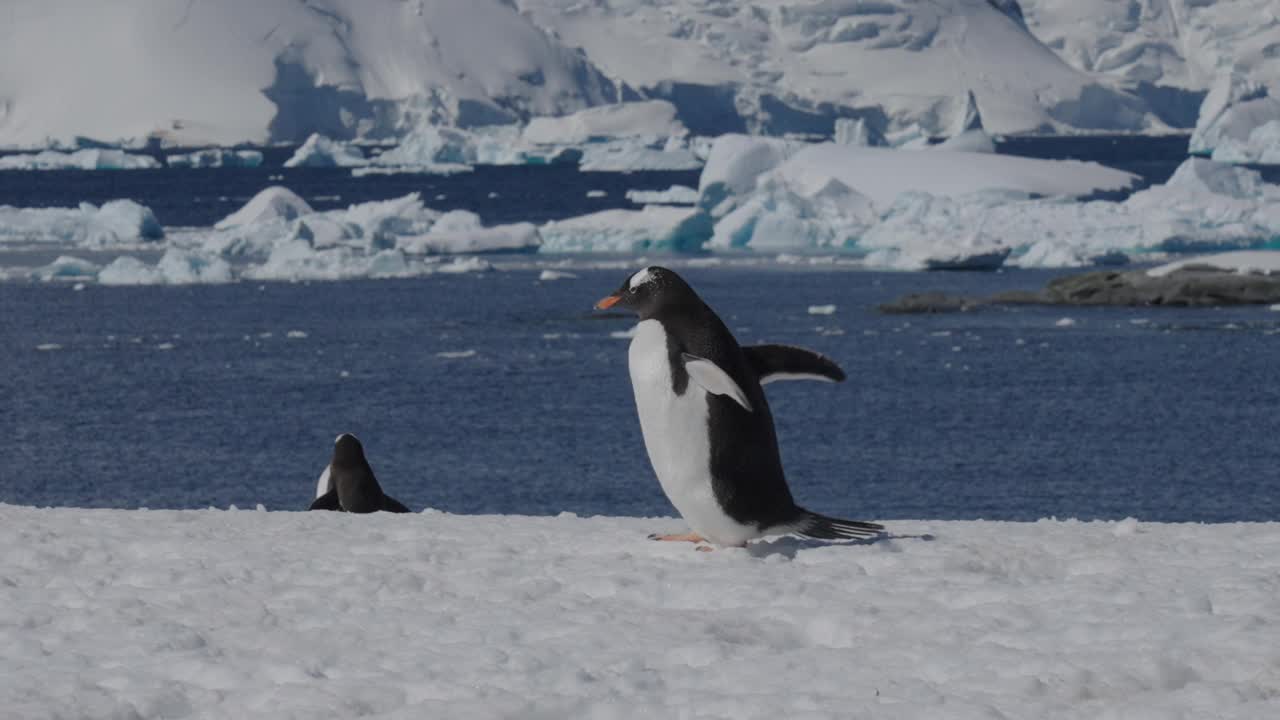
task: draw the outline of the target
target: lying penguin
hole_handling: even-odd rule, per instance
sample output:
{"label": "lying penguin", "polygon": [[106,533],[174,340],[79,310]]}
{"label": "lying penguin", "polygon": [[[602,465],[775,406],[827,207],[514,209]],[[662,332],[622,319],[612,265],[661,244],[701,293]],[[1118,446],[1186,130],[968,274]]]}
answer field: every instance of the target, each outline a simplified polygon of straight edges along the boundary
{"label": "lying penguin", "polygon": [[351,433],[344,433],[336,438],[331,462],[319,478],[316,497],[308,510],[331,510],[358,513],[369,513],[377,511],[404,513],[410,512],[407,507],[384,493],[366,459],[360,441]]}
{"label": "lying penguin", "polygon": [[834,518],[807,511],[794,502],[782,469],[772,417],[761,385],[775,380],[810,379],[839,382],[846,376],[833,361],[815,352],[785,345],[740,346],[722,321],[675,271],[651,266],[630,276],[615,293],[597,302],[596,309],[625,308],[641,318],[629,348],[629,370],[646,450],[663,490],[693,532],[689,534],[654,536],[658,540],[707,542],[723,546],[743,546],[750,540],[773,534],[793,534],[824,540],[869,538],[880,533],[884,527],[874,523]]}

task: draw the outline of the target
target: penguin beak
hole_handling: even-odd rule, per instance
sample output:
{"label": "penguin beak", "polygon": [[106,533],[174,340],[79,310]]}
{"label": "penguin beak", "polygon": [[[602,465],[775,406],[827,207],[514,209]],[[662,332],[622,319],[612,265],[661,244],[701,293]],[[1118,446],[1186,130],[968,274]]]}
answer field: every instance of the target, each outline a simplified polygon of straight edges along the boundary
{"label": "penguin beak", "polygon": [[613,294],[601,299],[596,303],[595,308],[600,310],[609,309],[621,301],[622,297],[617,294]]}

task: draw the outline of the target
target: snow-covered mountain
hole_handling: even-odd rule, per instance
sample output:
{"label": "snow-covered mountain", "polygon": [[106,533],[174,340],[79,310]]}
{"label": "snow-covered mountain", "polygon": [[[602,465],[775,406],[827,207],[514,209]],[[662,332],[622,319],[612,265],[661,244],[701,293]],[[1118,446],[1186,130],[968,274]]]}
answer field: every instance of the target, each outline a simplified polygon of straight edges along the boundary
{"label": "snow-covered mountain", "polygon": [[1032,32],[1076,68],[1126,81],[1170,120],[1194,123],[1198,100],[1220,75],[1234,73],[1265,84],[1280,83],[1280,3],[1270,0],[1129,0],[1019,0],[1027,25]]}
{"label": "snow-covered mountain", "polygon": [[766,133],[807,132],[830,135],[835,117],[866,117],[876,131],[918,124],[928,133],[941,133],[964,108],[968,91],[975,96],[988,130],[1001,133],[1080,129],[1142,130],[1159,124],[1142,100],[1069,66],[1024,28],[1016,2],[980,0],[879,0],[875,2],[772,0],[742,3],[719,0],[618,0],[607,3],[586,3],[575,0],[515,0],[525,13],[568,45],[577,46],[616,81],[674,102],[682,111],[681,120],[695,132],[735,130]]}
{"label": "snow-covered mountain", "polygon": [[475,125],[516,122],[532,115],[556,115],[615,100],[617,90],[585,57],[546,36],[504,0],[223,0],[118,0],[104,4],[71,0],[10,0],[0,7],[0,145],[41,145],[49,138],[64,140],[79,134],[109,141],[158,135],[175,143],[301,140],[316,131],[339,138],[393,136],[423,122]]}
{"label": "snow-covered mountain", "polygon": [[1280,62],[1275,43],[1276,12],[1268,0],[1241,0],[1216,4],[1190,0],[1137,0],[1127,3],[1062,0],[767,0],[744,3],[721,0],[298,0],[119,0],[105,4],[67,0],[10,0],[0,7],[0,146],[38,146],[83,136],[110,141],[158,137],[175,144],[300,141],[315,131],[337,139],[395,137],[428,123],[468,127],[519,122],[625,100],[664,99],[676,106],[679,121],[696,135],[734,132],[832,134],[837,118],[861,119],[876,134],[916,127],[919,134],[943,134],[965,110],[970,92],[990,132],[1161,129],[1168,122],[1194,125],[1195,112],[1170,113],[1168,100],[1136,84],[1137,80],[1200,90],[1221,66],[1238,62],[1262,72]]}

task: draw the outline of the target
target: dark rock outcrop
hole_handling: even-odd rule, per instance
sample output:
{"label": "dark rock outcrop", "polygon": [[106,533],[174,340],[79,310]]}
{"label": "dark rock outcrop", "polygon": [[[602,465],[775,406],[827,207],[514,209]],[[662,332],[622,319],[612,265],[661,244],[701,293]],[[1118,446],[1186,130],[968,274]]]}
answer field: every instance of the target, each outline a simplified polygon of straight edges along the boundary
{"label": "dark rock outcrop", "polygon": [[985,306],[1029,304],[1083,306],[1162,306],[1195,307],[1280,303],[1280,275],[1239,273],[1202,265],[1191,264],[1164,275],[1151,276],[1145,270],[1123,271],[1096,271],[1054,279],[1039,291],[1011,291],[984,298],[974,298],[935,292],[912,294],[878,306],[884,313],[931,313],[965,311]]}

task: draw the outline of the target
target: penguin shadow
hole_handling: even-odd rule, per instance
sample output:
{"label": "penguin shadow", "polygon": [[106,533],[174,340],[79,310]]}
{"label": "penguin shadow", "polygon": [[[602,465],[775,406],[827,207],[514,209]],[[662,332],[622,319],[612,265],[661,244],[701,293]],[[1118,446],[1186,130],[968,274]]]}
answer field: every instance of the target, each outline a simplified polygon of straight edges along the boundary
{"label": "penguin shadow", "polygon": [[835,542],[811,539],[788,535],[750,543],[745,550],[754,558],[763,559],[773,556],[781,556],[793,561],[800,551],[815,549],[846,546],[872,546],[899,540],[918,540],[924,542],[931,542],[937,539],[932,533],[915,534],[884,533],[869,538]]}

